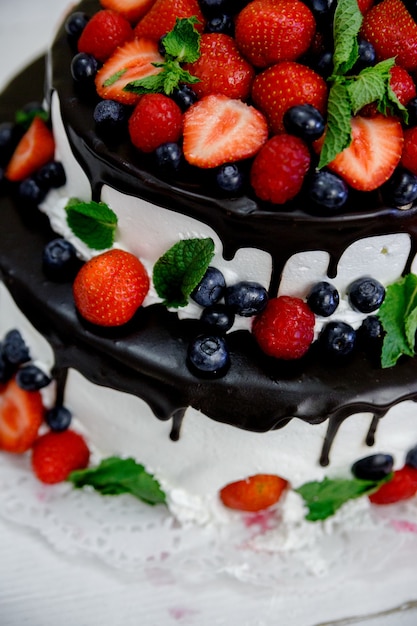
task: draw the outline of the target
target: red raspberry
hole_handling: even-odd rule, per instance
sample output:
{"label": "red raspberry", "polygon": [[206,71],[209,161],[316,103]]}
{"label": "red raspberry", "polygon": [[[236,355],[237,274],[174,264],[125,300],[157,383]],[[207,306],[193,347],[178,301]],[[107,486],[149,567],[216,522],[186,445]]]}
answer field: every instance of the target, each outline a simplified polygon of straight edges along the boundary
{"label": "red raspberry", "polygon": [[256,156],[251,169],[251,184],[256,194],[260,199],[279,204],[283,204],[294,197],[300,190],[310,165],[310,153],[305,143],[299,137],[283,133],[270,138]]}
{"label": "red raspberry", "polygon": [[129,121],[129,130],[131,141],[136,147],[144,152],[151,152],[161,145],[168,142],[177,142],[181,136],[182,132],[182,113],[180,108],[171,98],[159,93],[153,93],[142,96],[133,113]]}
{"label": "red raspberry", "polygon": [[413,497],[417,494],[417,469],[405,464],[404,467],[394,472],[392,480],[386,483],[382,484],[380,488],[373,494],[369,496],[369,500],[374,504],[383,505],[390,504],[409,499]]}
{"label": "red raspberry", "polygon": [[84,29],[78,41],[78,51],[92,55],[98,60],[103,62],[109,58],[117,48],[133,38],[133,30],[129,22],[123,16],[111,10],[101,10],[90,19]]}
{"label": "red raspberry", "polygon": [[404,131],[404,141],[402,154],[401,159],[401,165],[405,168],[417,176],[417,127],[412,127]]}
{"label": "red raspberry", "polygon": [[90,453],[84,438],[79,434],[71,430],[67,430],[62,432],[48,432],[37,439],[34,444],[32,452],[32,467],[35,474],[39,480],[47,484],[52,484],[62,482],[66,480],[71,472],[78,469],[83,469],[87,467],[89,460]]}
{"label": "red raspberry", "polygon": [[270,299],[265,310],[254,319],[252,331],[261,349],[268,355],[276,358],[289,360],[300,358],[306,353],[313,340],[314,334],[315,316],[304,301],[299,298],[287,296],[282,296]]}

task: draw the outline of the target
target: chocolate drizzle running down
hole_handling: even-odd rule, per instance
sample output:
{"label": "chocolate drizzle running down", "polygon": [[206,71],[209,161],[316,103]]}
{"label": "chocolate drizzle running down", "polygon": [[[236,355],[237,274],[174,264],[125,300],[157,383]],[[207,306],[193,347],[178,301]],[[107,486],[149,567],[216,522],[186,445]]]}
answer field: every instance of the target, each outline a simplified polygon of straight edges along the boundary
{"label": "chocolate drizzle running down", "polygon": [[[204,381],[194,376],[186,366],[187,344],[201,330],[198,320],[180,320],[160,305],[140,309],[132,321],[124,327],[110,330],[89,326],[78,316],[73,303],[71,284],[52,283],[42,273],[41,255],[45,243],[55,236],[42,213],[18,208],[11,196],[1,198],[0,223],[0,268],[2,277],[20,309],[52,346],[55,356],[54,374],[58,382],[58,401],[63,399],[67,368],[74,368],[94,383],[136,395],[144,400],[160,420],[172,419],[171,439],[178,439],[186,408],[192,406],[214,420],[251,431],[262,432],[282,428],[294,417],[315,425],[328,419],[328,429],[320,460],[323,465],[328,464],[330,448],[340,426],[348,416],[362,412],[371,413],[367,444],[372,445],[377,424],[390,408],[402,400],[417,400],[417,359],[404,359],[394,368],[383,370],[376,367],[359,351],[347,364],[329,366],[314,344],[306,357],[296,362],[285,363],[265,357],[249,332],[239,331],[229,334],[231,368],[223,378]],[[108,183],[122,192],[140,196],[162,206],[184,213],[210,225],[223,241],[225,258],[232,258],[238,248],[249,246],[263,249],[271,254],[274,265],[271,292],[276,293],[282,270],[288,258],[297,252],[320,249],[330,253],[329,276],[334,275],[341,255],[350,244],[363,237],[404,232],[410,235],[414,255],[417,241],[417,207],[404,211],[381,206],[377,195],[359,196],[352,201],[356,209],[339,217],[321,218],[310,216],[294,205],[282,213],[249,197],[227,200],[206,195],[209,183],[193,178],[168,182],[159,181],[156,171],[148,169],[129,143],[121,143],[115,151],[108,149],[95,134],[92,119],[93,103],[78,99],[69,76],[71,53],[65,35],[61,30],[52,50],[52,83],[60,95],[63,117],[74,152],[90,178],[95,199],[99,199],[101,186]],[[27,101],[42,98],[44,63],[41,59],[15,79],[0,98],[0,119],[12,119],[17,108]],[[78,8],[92,14],[98,7],[98,3],[87,0]]]}

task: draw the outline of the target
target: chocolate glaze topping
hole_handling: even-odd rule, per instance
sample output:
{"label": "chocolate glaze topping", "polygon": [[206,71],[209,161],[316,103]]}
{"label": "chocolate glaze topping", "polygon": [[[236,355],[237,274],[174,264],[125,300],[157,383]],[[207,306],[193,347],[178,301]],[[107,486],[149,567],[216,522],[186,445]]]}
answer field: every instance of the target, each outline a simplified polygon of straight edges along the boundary
{"label": "chocolate glaze topping", "polygon": [[[361,412],[371,413],[367,443],[372,446],[378,422],[392,406],[404,400],[417,400],[417,359],[402,359],[395,368],[383,370],[373,364],[366,355],[358,351],[348,362],[339,365],[329,364],[314,345],[306,357],[291,363],[270,359],[261,352],[252,336],[246,331],[233,332],[228,337],[232,366],[224,377],[212,380],[197,378],[187,369],[186,356],[188,341],[202,330],[197,320],[180,320],[160,305],[140,309],[132,321],[122,328],[108,330],[90,326],[78,316],[73,303],[71,284],[49,282],[43,273],[41,258],[44,244],[55,236],[43,215],[19,208],[10,196],[1,198],[0,223],[0,267],[2,278],[22,311],[51,344],[55,354],[54,374],[58,381],[58,400],[63,396],[67,367],[75,368],[92,382],[136,395],[145,400],[160,420],[172,419],[171,439],[178,439],[185,409],[191,405],[211,418],[244,429],[259,432],[282,428],[294,417],[315,425],[328,419],[328,430],[320,461],[324,465],[328,463],[331,444],[342,422],[350,415]],[[282,211],[249,197],[226,199],[208,194],[210,184],[201,173],[168,182],[158,179],[156,170],[144,162],[128,142],[109,149],[95,134],[92,119],[94,100],[88,101],[77,94],[69,74],[72,53],[62,29],[53,46],[48,72],[52,85],[59,93],[64,121],[73,150],[91,180],[93,197],[99,200],[102,184],[109,184],[122,192],[141,196],[154,203],[191,216],[210,225],[220,236],[228,259],[241,247],[258,247],[270,253],[274,263],[271,293],[276,292],[282,270],[288,258],[299,251],[324,250],[330,254],[329,276],[334,275],[341,255],[352,242],[367,236],[404,232],[410,235],[414,257],[417,240],[417,206],[404,211],[382,206],[378,194],[356,195],[345,214],[338,217],[314,217],[302,211],[302,199]],[[40,59],[13,81],[0,98],[0,119],[12,119],[16,109],[27,101],[42,97],[44,62]],[[97,2],[86,0],[77,8],[92,15],[98,8]]]}

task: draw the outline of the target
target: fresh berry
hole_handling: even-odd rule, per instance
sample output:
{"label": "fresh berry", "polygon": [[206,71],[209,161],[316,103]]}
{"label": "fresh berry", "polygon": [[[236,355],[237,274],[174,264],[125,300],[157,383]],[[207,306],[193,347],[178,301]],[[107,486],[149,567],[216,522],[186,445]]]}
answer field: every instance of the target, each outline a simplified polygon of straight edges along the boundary
{"label": "fresh berry", "polygon": [[398,167],[394,172],[393,176],[389,179],[382,189],[385,200],[394,207],[404,207],[414,202],[417,198],[417,175]]}
{"label": "fresh berry", "polygon": [[140,260],[132,254],[118,249],[114,249],[94,257],[85,263],[75,278],[73,289],[75,304],[81,316],[91,323],[103,326],[119,326],[129,321],[141,305],[149,289],[149,277]]}
{"label": "fresh berry", "polygon": [[126,106],[119,102],[110,99],[106,99],[97,103],[93,113],[93,117],[97,132],[104,140],[120,140],[124,136],[127,126],[130,110]]}
{"label": "fresh berry", "polygon": [[19,387],[27,391],[36,391],[48,386],[51,382],[51,378],[40,368],[33,364],[28,364],[18,369],[16,376],[16,382]]}
{"label": "fresh berry", "polygon": [[93,86],[99,65],[97,60],[92,55],[84,53],[78,53],[73,58],[71,62],[71,75],[75,82],[81,87],[89,90]]}
{"label": "fresh berry", "polygon": [[208,19],[206,24],[205,31],[207,33],[220,33],[228,35],[233,37],[235,32],[234,21],[231,15],[227,14],[221,14]]}
{"label": "fresh berry", "polygon": [[78,262],[75,248],[72,243],[65,239],[61,238],[55,238],[46,244],[43,251],[42,260],[42,267],[45,274],[50,280],[59,281],[64,281],[73,279],[78,268]]}
{"label": "fresh berry", "polygon": [[349,190],[347,185],[342,178],[331,172],[326,170],[320,170],[313,173],[308,182],[307,191],[309,197],[313,202],[315,206],[308,206],[306,210],[310,212],[320,212],[331,213],[340,211],[347,202],[349,194]]}
{"label": "fresh berry", "polygon": [[417,176],[417,125],[416,127],[405,129],[404,134],[404,144],[402,153],[401,158],[401,165],[408,170]]}
{"label": "fresh berry", "polygon": [[347,322],[337,321],[333,322],[328,322],[323,328],[320,334],[319,339],[320,344],[326,354],[337,359],[346,357],[352,354],[356,346],[356,332]]}
{"label": "fresh berry", "polygon": [[195,338],[190,344],[188,348],[187,363],[191,371],[198,376],[216,378],[225,375],[230,365],[230,356],[227,344],[224,338],[215,334],[202,334]]}
{"label": "fresh berry", "polygon": [[20,388],[14,379],[12,379],[0,388],[0,449],[14,453],[22,453],[31,448],[38,434],[38,431],[42,423],[44,414],[44,409],[41,395],[39,391],[26,391]]}
{"label": "fresh berry", "polygon": [[160,38],[173,29],[177,19],[188,18],[195,16],[199,22],[194,26],[198,31],[202,32],[205,24],[205,19],[200,9],[198,0],[157,0],[144,17],[140,20],[135,29],[135,35],[139,38],[143,37],[151,39],[158,43]]}
{"label": "fresh berry", "polygon": [[36,116],[33,120],[29,128],[23,136],[16,148],[6,169],[6,176],[9,180],[14,182],[23,180],[33,174],[48,162],[52,160],[54,156],[55,146],[53,135],[51,131],[42,119]]}
{"label": "fresh berry", "polygon": [[383,339],[385,332],[382,324],[378,317],[374,315],[368,315],[363,321],[357,332],[357,336],[361,346],[367,351],[371,353],[375,353],[379,354],[382,346]]}
{"label": "fresh berry", "polygon": [[400,103],[401,104],[406,107],[410,101],[417,95],[416,91],[416,87],[413,79],[409,72],[403,68],[395,64],[390,71],[390,86]]}
{"label": "fresh berry", "polygon": [[159,170],[167,176],[174,174],[180,169],[183,163],[183,153],[182,148],[179,143],[173,142],[169,142],[162,144],[156,148],[155,153],[156,160]]}
{"label": "fresh berry", "polygon": [[16,125],[11,122],[2,122],[0,125],[0,164],[3,166],[7,165],[17,145],[17,144],[21,137],[19,133]]}
{"label": "fresh berry", "polygon": [[415,496],[417,492],[417,469],[405,464],[403,468],[394,471],[392,479],[388,482],[382,484],[377,491],[369,496],[369,500],[374,504],[381,505],[386,505],[409,499]]}
{"label": "fresh berry", "polygon": [[200,81],[193,85],[193,89],[199,98],[211,94],[222,94],[231,98],[246,100],[250,94],[255,73],[253,68],[242,56],[237,47],[235,40],[230,36],[223,34],[210,33],[202,35],[200,43],[200,57],[193,63],[187,64],[183,67]]}
{"label": "fresh berry", "polygon": [[231,329],[235,320],[235,314],[225,304],[219,303],[204,308],[201,314],[200,319],[204,324],[221,333],[224,333]]}
{"label": "fresh berry", "polygon": [[45,189],[41,186],[35,176],[26,178],[19,183],[17,195],[20,205],[26,207],[38,207],[45,198],[47,193]]}
{"label": "fresh berry", "polygon": [[104,62],[114,53],[117,48],[133,38],[133,30],[129,22],[120,14],[110,10],[101,10],[94,14],[85,27],[78,41],[78,51],[84,53],[92,55],[100,62]]}
{"label": "fresh berry", "polygon": [[103,8],[112,10],[120,14],[130,22],[133,23],[137,23],[149,10],[155,2],[155,0],[100,0],[100,3]]}
{"label": "fresh berry", "polygon": [[328,90],[325,80],[312,69],[300,63],[291,61],[284,61],[273,66],[258,74],[253,83],[252,92],[252,97],[255,104],[266,116],[273,133],[281,133],[284,129],[283,117],[286,111],[295,105],[309,104],[315,107],[320,113],[324,114],[327,102]]}
{"label": "fresh berry", "polygon": [[[386,117],[380,114],[370,118],[358,116],[351,118],[352,138],[351,144],[340,153],[336,157],[327,167],[339,175],[353,188],[360,191],[371,191],[379,187],[388,180],[394,171],[400,160],[403,146],[403,133],[400,121],[393,117]],[[322,137],[314,144],[320,149]]]}
{"label": "fresh berry", "polygon": [[87,14],[81,11],[75,11],[68,16],[65,22],[64,27],[67,34],[71,41],[77,42],[88,22],[90,18]]}
{"label": "fresh berry", "polygon": [[387,477],[393,471],[394,461],[392,455],[387,454],[378,453],[360,459],[352,465],[352,474],[359,479],[379,481]]}
{"label": "fresh berry", "polygon": [[413,97],[408,103],[406,109],[407,109],[408,119],[408,126],[412,127],[417,125],[417,97]]}
{"label": "fresh berry", "polygon": [[268,140],[256,156],[252,165],[250,175],[250,182],[256,194],[260,199],[277,204],[283,204],[295,197],[300,190],[310,166],[310,152],[302,139],[282,132]]}
{"label": "fresh berry", "polygon": [[213,168],[226,163],[249,158],[255,155],[267,139],[268,133],[267,123],[264,117],[257,109],[242,102],[223,95],[210,95],[204,97],[186,111],[184,115],[183,133],[184,137],[183,149],[187,162],[202,168]]}
{"label": "fresh berry", "polygon": [[222,12],[229,13],[236,9],[236,4],[235,0],[199,0],[199,4],[202,11],[205,16],[210,17],[218,15],[224,13]]}
{"label": "fresh berry", "polygon": [[71,472],[77,470],[84,469],[88,466],[90,453],[84,438],[79,434],[69,429],[62,432],[56,432],[50,431],[39,437],[35,442],[33,446],[31,463],[34,473],[41,482],[48,484],[53,484],[65,481]]}
{"label": "fresh berry", "polygon": [[167,143],[176,143],[180,139],[182,132],[182,112],[179,106],[169,97],[161,93],[150,93],[142,96],[135,108],[128,122],[130,139],[135,147],[144,152],[152,152],[161,145]]}
{"label": "fresh berry", "polygon": [[358,53],[359,57],[352,69],[352,73],[358,73],[362,70],[368,67],[374,66],[377,61],[375,49],[373,45],[369,42],[363,39],[360,39],[358,45]]}
{"label": "fresh berry", "polygon": [[357,311],[368,314],[377,310],[381,305],[385,297],[385,288],[380,282],[373,278],[365,276],[355,280],[347,287],[347,294],[350,306]]}
{"label": "fresh berry", "polygon": [[252,317],[265,310],[269,299],[267,291],[261,284],[253,281],[242,281],[232,285],[228,286],[225,291],[224,298],[226,306],[230,308],[236,314],[243,317]]}
{"label": "fresh berry", "polygon": [[281,296],[270,299],[265,310],[255,318],[252,328],[253,333],[261,349],[268,355],[280,359],[290,360],[301,358],[309,349],[314,337],[315,316],[308,306],[302,299],[288,296]]}
{"label": "fresh berry", "polygon": [[268,508],[277,503],[288,486],[288,482],[284,479],[276,475],[262,474],[256,474],[245,479],[230,483],[220,490],[220,498],[223,504],[228,508],[248,512],[257,512]]}
{"label": "fresh berry", "polygon": [[376,4],[365,14],[360,35],[374,46],[378,60],[396,57],[396,63],[408,70],[413,70],[417,68],[417,25],[401,0],[385,0]]}
{"label": "fresh berry", "polygon": [[95,80],[97,92],[100,97],[104,99],[112,99],[127,105],[133,105],[137,103],[140,96],[124,89],[128,83],[153,75],[159,72],[160,68],[155,67],[154,64],[162,63],[163,59],[158,50],[158,46],[156,42],[145,39],[135,39],[128,42],[116,50],[114,54],[105,62],[103,66],[97,73]]}
{"label": "fresh berry", "polygon": [[245,180],[244,174],[238,164],[234,163],[228,163],[219,167],[216,173],[216,183],[218,188],[223,191],[230,194],[238,194],[242,190]]}
{"label": "fresh berry", "polygon": [[192,299],[201,306],[205,307],[217,303],[223,296],[226,285],[224,277],[221,271],[214,267],[209,266],[201,281],[193,291],[191,295]]}
{"label": "fresh berry", "polygon": [[406,465],[408,465],[413,468],[417,470],[417,445],[416,445],[407,452],[405,461]]}
{"label": "fresh berry", "polygon": [[61,162],[53,160],[55,161],[51,161],[42,167],[36,174],[36,179],[41,188],[47,190],[54,189],[58,188],[62,186],[66,183],[66,176],[64,168]]}
{"label": "fresh berry", "polygon": [[72,414],[66,407],[62,406],[56,406],[46,411],[45,418],[46,423],[52,431],[56,432],[60,432],[64,431],[68,429],[71,423],[72,419]]}
{"label": "fresh berry", "polygon": [[325,126],[324,119],[321,113],[316,108],[309,104],[304,104],[291,107],[285,112],[283,119],[284,126],[287,132],[300,137],[307,141],[317,139],[323,134]]}
{"label": "fresh berry", "polygon": [[6,334],[1,345],[1,352],[3,357],[10,365],[17,366],[24,364],[31,359],[29,349],[19,330],[13,329],[6,333]]}
{"label": "fresh berry", "polygon": [[198,99],[197,95],[193,89],[189,85],[181,84],[174,89],[171,95],[172,99],[176,102],[183,112],[187,110],[191,105],[195,103]]}
{"label": "fresh berry", "polygon": [[362,14],[365,15],[366,12],[372,7],[375,2],[375,0],[358,0],[358,6]]}
{"label": "fresh berry", "polygon": [[316,26],[315,20],[311,11],[301,0],[265,0],[261,2],[252,2],[240,12],[236,19],[235,34],[237,44],[243,55],[256,67],[264,68],[281,61],[292,61],[298,58],[308,50],[315,34]]}
{"label": "fresh berry", "polygon": [[317,315],[328,317],[335,312],[339,304],[340,299],[338,291],[334,286],[326,281],[317,282],[310,291],[307,299],[307,303],[311,310]]}

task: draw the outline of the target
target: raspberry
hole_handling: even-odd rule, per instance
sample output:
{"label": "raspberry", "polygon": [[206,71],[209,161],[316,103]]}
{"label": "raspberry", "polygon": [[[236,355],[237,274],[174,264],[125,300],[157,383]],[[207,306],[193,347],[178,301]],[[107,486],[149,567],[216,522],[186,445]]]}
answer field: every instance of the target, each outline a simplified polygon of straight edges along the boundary
{"label": "raspberry", "polygon": [[56,432],[50,431],[40,437],[35,441],[32,452],[32,467],[35,474],[40,481],[49,484],[53,484],[65,481],[70,473],[78,469],[83,469],[87,467],[89,460],[90,453],[84,438],[79,434],[71,430],[67,430],[62,432]]}
{"label": "raspberry", "polygon": [[174,143],[178,141],[182,132],[182,113],[180,108],[171,98],[159,93],[145,94],[140,100],[135,109],[129,121],[129,130],[131,141],[136,147],[144,152],[152,152],[161,145],[170,142]]}
{"label": "raspberry", "polygon": [[373,494],[369,496],[369,500],[374,504],[383,505],[390,504],[409,499],[413,497],[417,494],[417,469],[405,464],[404,467],[394,472],[392,480],[386,483],[382,484],[380,488]]}
{"label": "raspberry", "polygon": [[261,314],[256,317],[253,324],[252,331],[261,349],[268,355],[276,358],[288,360],[300,358],[306,353],[313,340],[314,334],[315,316],[304,301],[299,298],[286,296],[279,297],[270,299],[266,308]]}

